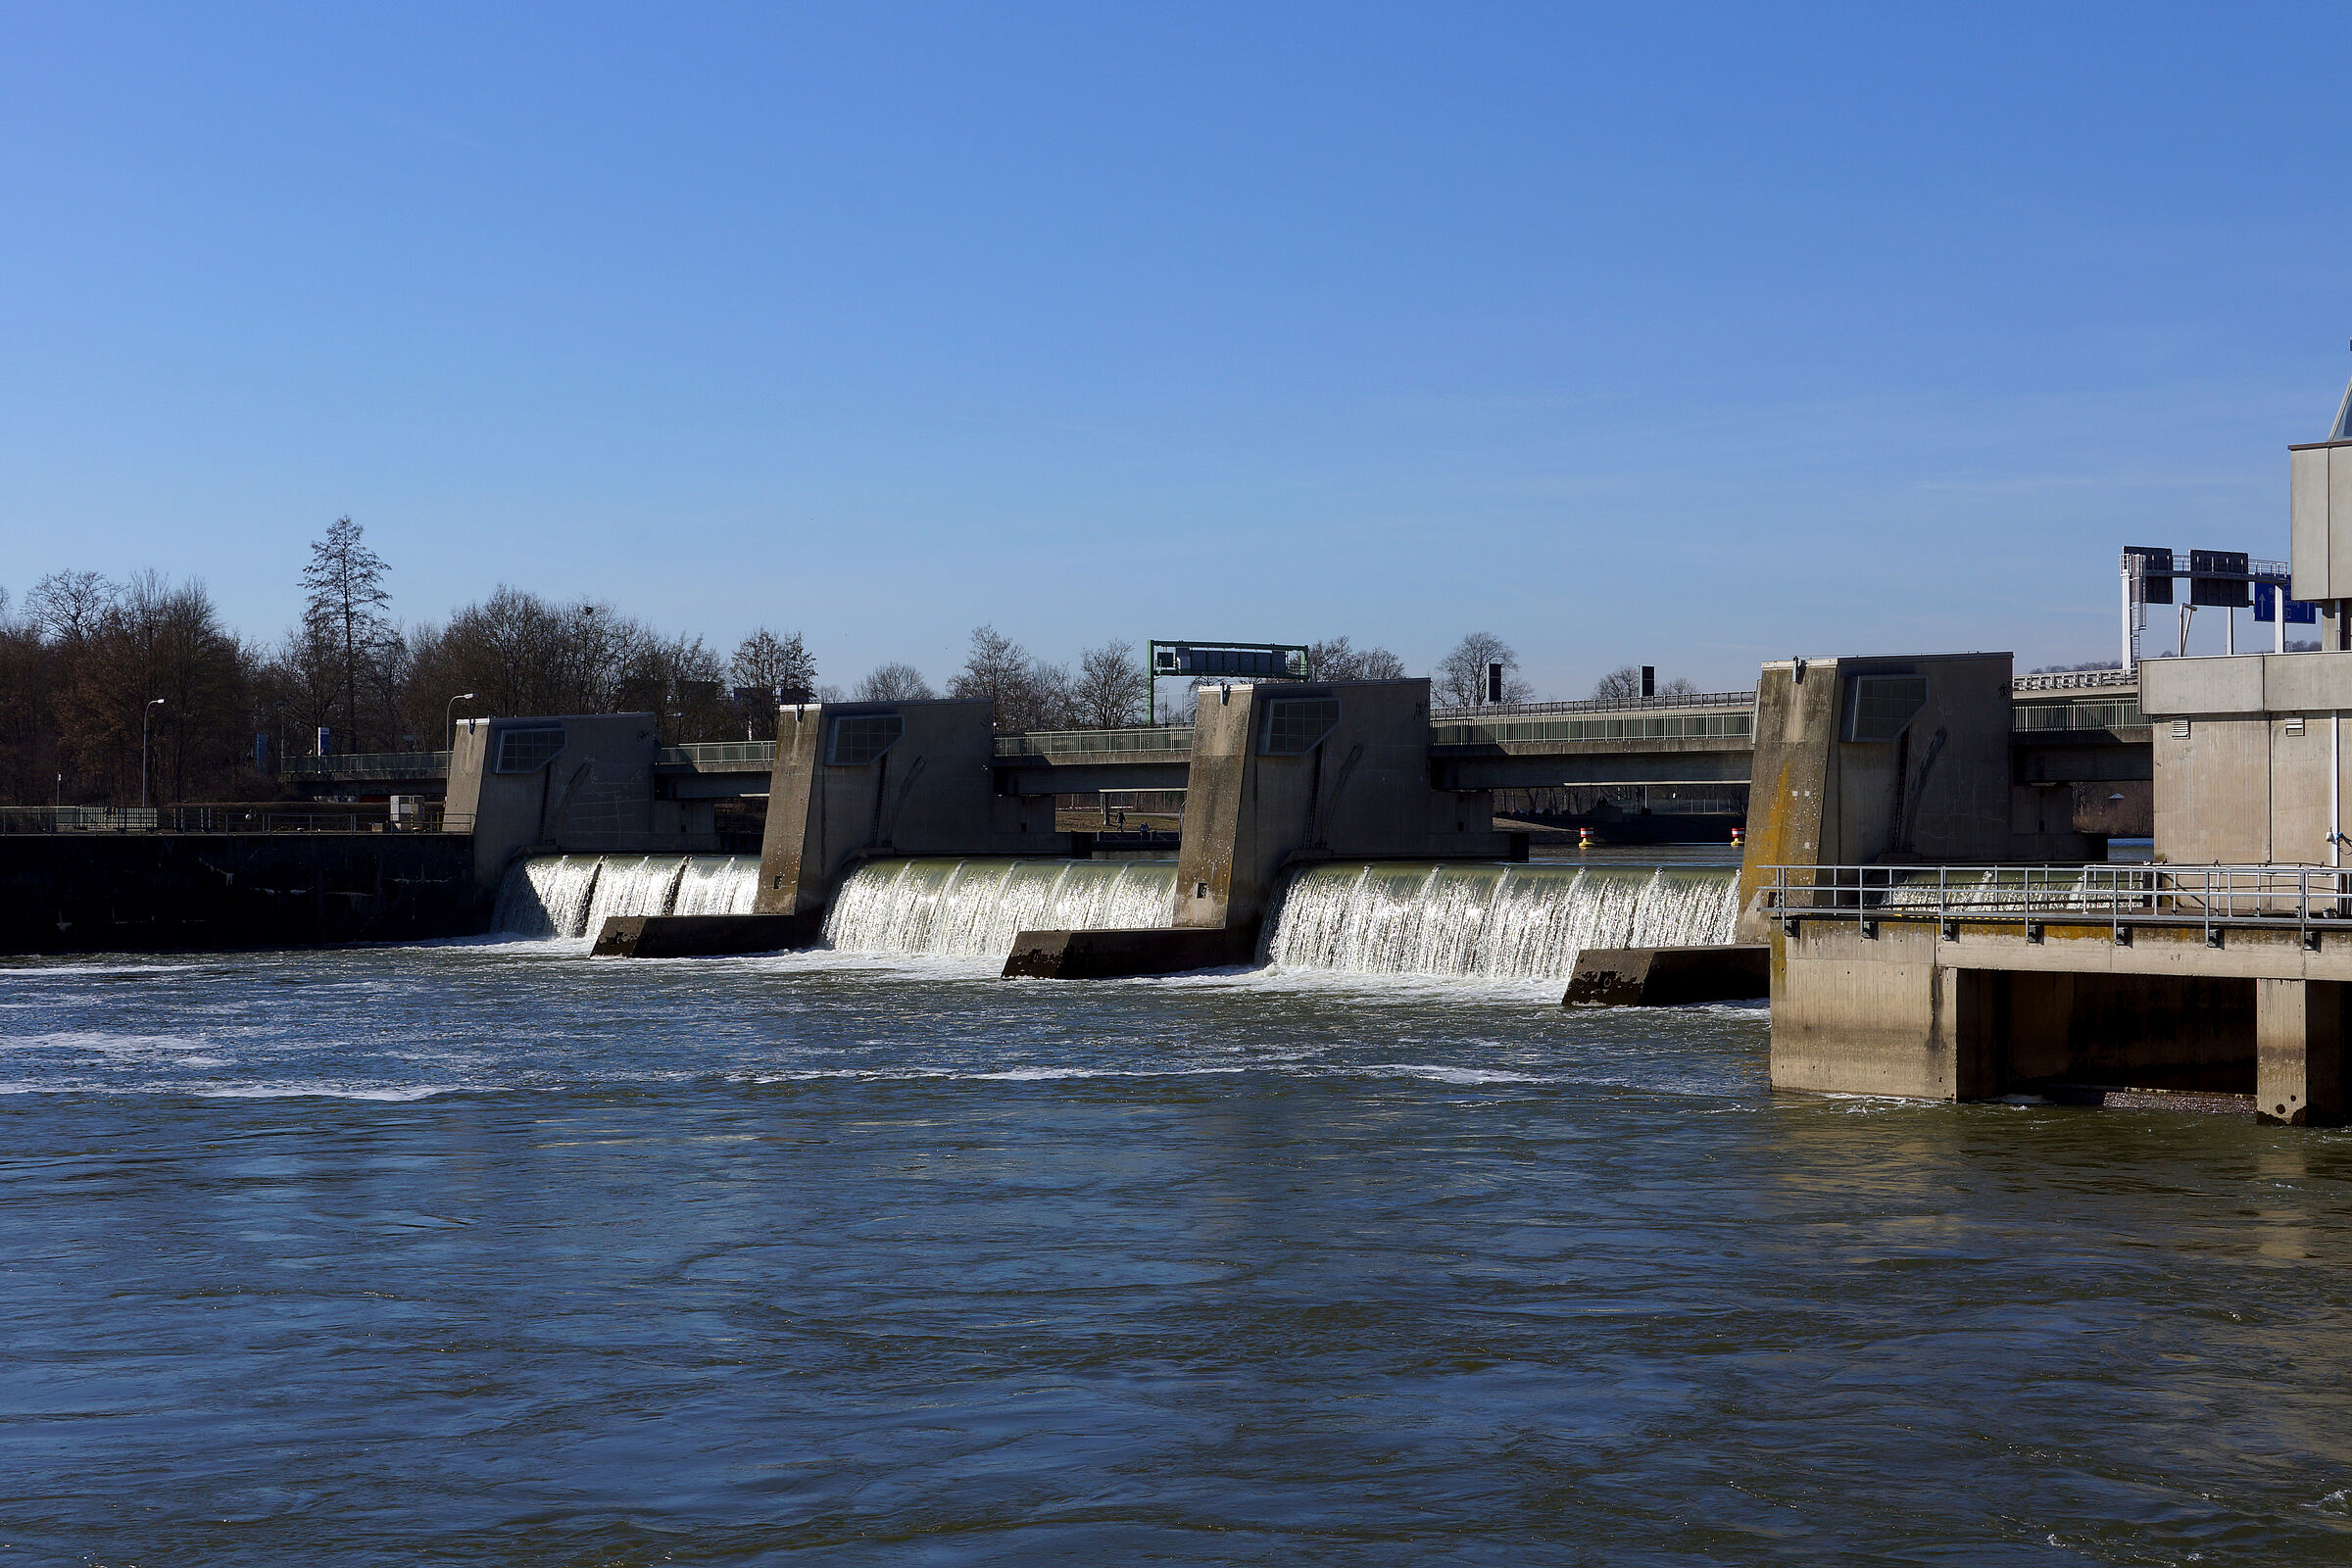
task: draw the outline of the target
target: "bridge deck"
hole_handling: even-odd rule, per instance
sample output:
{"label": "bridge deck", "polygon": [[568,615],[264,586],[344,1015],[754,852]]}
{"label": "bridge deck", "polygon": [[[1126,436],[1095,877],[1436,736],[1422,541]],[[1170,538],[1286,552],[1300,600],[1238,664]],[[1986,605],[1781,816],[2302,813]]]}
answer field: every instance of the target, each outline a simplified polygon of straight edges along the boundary
{"label": "bridge deck", "polygon": [[[1744,783],[1753,747],[1753,693],[1720,693],[1433,710],[1430,754],[1441,788],[1477,789],[1575,785]],[[2021,781],[2145,776],[2137,752],[2148,744],[2135,682],[2111,671],[2018,677],[2013,743],[2021,749]],[[1189,725],[1011,733],[996,739],[1001,791],[1022,795],[1182,787],[1193,741]],[[727,741],[665,747],[658,751],[655,770],[679,795],[755,793],[772,766],[774,743]],[[438,793],[447,777],[448,752],[418,752],[295,759],[284,773],[296,785],[358,785],[386,793]]]}

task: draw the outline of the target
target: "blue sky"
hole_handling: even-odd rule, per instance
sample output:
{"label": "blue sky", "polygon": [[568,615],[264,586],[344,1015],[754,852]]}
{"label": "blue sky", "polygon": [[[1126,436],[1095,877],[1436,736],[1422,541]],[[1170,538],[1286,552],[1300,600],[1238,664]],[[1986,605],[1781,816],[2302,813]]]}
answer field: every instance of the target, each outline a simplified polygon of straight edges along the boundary
{"label": "blue sky", "polygon": [[1603,8],[1258,6],[0,7],[0,585],[15,593],[56,567],[201,574],[241,630],[270,636],[291,618],[306,540],[348,512],[393,564],[399,612],[428,620],[501,583],[591,596],[726,647],[757,623],[804,631],[830,680],[899,658],[944,677],[982,619],[1055,659],[1111,636],[1377,640],[1423,668],[1467,629],[1504,635],[1545,693],[1572,697],[1626,661],[1729,688],[1785,655],[2011,647],[2026,664],[2112,654],[2116,552],[2125,541],[2285,553],[2285,443],[2321,436],[2352,367],[2352,268],[2340,72],[2352,21],[2328,8]]}

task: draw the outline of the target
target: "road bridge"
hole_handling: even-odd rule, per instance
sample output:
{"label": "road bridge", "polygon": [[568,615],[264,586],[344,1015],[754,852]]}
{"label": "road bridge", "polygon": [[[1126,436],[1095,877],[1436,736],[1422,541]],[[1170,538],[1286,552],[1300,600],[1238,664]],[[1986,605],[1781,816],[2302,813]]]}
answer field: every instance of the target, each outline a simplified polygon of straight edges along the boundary
{"label": "road bridge", "polygon": [[[1430,784],[1446,791],[1566,788],[1745,788],[1755,748],[1753,691],[1433,710],[1429,725]],[[2151,813],[2149,733],[2133,674],[2106,670],[2026,675],[2013,681],[2012,781],[2024,791],[2068,791],[2067,813],[2082,832],[2144,836]],[[1189,724],[1001,734],[995,741],[994,789],[1000,797],[1085,796],[1109,791],[1182,791],[1187,785],[1195,733]],[[660,748],[654,761],[656,798],[678,802],[713,801],[766,794],[775,752],[772,742],[729,741]],[[287,780],[311,795],[371,798],[394,794],[442,795],[447,787],[447,752],[297,759],[287,769]]]}

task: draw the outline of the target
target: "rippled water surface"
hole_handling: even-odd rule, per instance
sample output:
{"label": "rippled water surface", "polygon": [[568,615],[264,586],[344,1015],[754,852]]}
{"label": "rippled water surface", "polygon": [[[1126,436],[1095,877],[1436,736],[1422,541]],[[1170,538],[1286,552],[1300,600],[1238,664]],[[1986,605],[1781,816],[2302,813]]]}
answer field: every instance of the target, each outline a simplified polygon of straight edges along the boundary
{"label": "rippled water surface", "polygon": [[1,965],[0,1562],[964,1563],[2337,1563],[2352,1559],[2352,1398],[2347,1374],[2347,1137],[2149,1113],[1773,1099],[1758,1009],[1563,1012],[1550,990],[1258,973],[1104,985],[1002,982],[968,963],[807,957],[592,964],[570,943],[513,944]]}

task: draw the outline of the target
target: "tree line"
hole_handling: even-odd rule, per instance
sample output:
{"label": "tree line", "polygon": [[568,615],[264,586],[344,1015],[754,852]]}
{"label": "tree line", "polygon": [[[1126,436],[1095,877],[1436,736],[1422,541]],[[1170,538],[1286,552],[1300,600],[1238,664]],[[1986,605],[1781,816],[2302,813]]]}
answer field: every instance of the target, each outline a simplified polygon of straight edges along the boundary
{"label": "tree line", "polygon": [[[0,587],[0,803],[20,805],[273,800],[287,759],[330,753],[441,751],[455,716],[653,710],[664,742],[772,738],[778,701],[906,701],[939,695],[913,664],[886,662],[848,689],[825,683],[800,634],[760,628],[723,655],[697,636],[664,634],[596,599],[560,602],[504,584],[442,621],[405,625],[393,615],[389,564],[367,544],[363,528],[345,516],[311,545],[300,618],[273,642],[254,642],[227,628],[201,578],[174,582],[150,569],[118,583],[92,571],[53,571],[14,601]],[[1151,681],[1135,645],[1117,639],[1085,650],[1074,664],[1054,663],[986,624],[972,630],[964,664],[947,681],[947,696],[990,701],[1000,730],[1109,727],[1189,717],[1190,692],[1163,687],[1161,711],[1149,711]],[[1506,702],[1533,697],[1510,647],[1489,633],[1470,634],[1431,671],[1434,702],[1465,706],[1485,700],[1489,663],[1503,664]],[[1357,647],[1344,635],[1310,645],[1309,673],[1323,679],[1402,679],[1406,664],[1386,647]],[[1603,678],[1604,696],[1632,673],[1631,666]]]}

